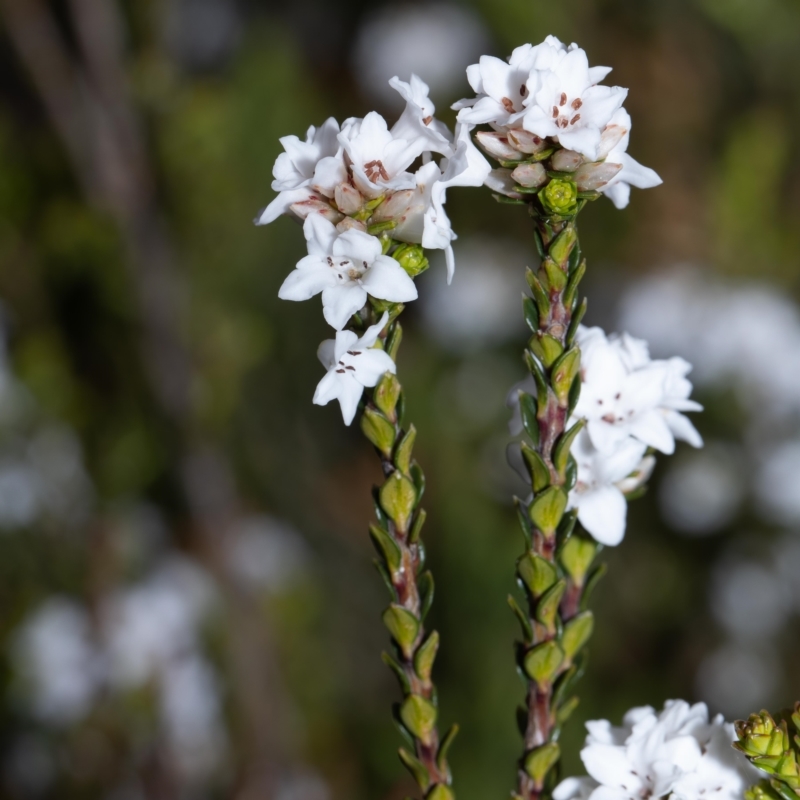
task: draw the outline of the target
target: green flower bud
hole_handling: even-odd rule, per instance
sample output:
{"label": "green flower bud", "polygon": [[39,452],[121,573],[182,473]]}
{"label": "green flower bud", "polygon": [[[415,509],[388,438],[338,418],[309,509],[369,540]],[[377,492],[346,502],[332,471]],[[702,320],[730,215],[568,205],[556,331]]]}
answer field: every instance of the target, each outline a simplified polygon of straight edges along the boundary
{"label": "green flower bud", "polygon": [[560,215],[566,215],[574,213],[577,208],[577,187],[574,181],[554,178],[537,194],[545,210],[550,213]]}
{"label": "green flower bud", "polygon": [[767,711],[763,711],[759,714],[752,714],[747,721],[739,721],[734,724],[739,741],[735,745],[750,758],[764,756],[781,756],[789,747],[789,739],[785,723],[779,726]]}
{"label": "green flower bud", "polygon": [[417,244],[401,244],[392,255],[409,275],[413,278],[425,271],[429,267],[429,263],[424,253],[422,246]]}
{"label": "green flower bud", "polygon": [[745,800],[782,800],[781,795],[770,786],[769,782],[765,780],[746,790],[744,796]]}

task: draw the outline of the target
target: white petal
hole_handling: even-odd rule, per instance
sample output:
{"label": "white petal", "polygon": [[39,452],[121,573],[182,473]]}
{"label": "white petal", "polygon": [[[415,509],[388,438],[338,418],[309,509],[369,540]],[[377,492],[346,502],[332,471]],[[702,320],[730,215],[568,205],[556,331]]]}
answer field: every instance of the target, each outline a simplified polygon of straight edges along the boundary
{"label": "white petal", "polygon": [[342,183],[347,180],[347,170],[341,154],[335,156],[331,156],[321,159],[317,164],[312,178],[310,184],[313,189],[329,198],[333,197],[336,185]]}
{"label": "white petal", "polygon": [[[578,511],[578,518],[582,526],[599,542],[608,546],[616,546],[624,539],[627,511],[627,503],[620,490],[613,486],[602,486],[579,495],[577,499]],[[593,776],[602,781],[602,779],[595,775],[587,764],[587,769]]]}
{"label": "white petal", "polygon": [[395,260],[387,256],[379,256],[365,274],[362,279],[362,285],[371,296],[397,303],[413,301],[418,297],[417,289],[412,279]]}
{"label": "white petal", "polygon": [[620,746],[601,744],[595,744],[584,748],[580,755],[586,769],[590,776],[600,783],[606,786],[620,788],[624,786],[636,790],[642,782],[630,774],[632,768],[624,746]]}
{"label": "white petal", "polygon": [[317,269],[312,268],[296,269],[288,275],[279,290],[278,294],[279,298],[284,300],[301,301],[307,300],[336,283],[336,276],[326,263],[321,263]]}
{"label": "white petal", "polygon": [[589,159],[594,160],[596,156],[601,137],[599,128],[592,126],[576,126],[572,127],[559,132],[558,137],[560,144],[566,148],[580,153]]}
{"label": "white petal", "polygon": [[307,200],[313,194],[309,188],[300,188],[295,190],[283,191],[274,198],[270,204],[259,213],[254,220],[255,225],[266,225],[273,221],[282,215],[290,213],[290,208],[293,204]]}
{"label": "white petal", "polygon": [[367,299],[367,294],[362,286],[354,282],[347,283],[325,288],[322,293],[323,311],[326,321],[337,330],[341,330],[347,323],[351,316],[363,307]]}
{"label": "white petal", "polygon": [[339,397],[341,386],[340,376],[336,374],[334,370],[330,369],[317,385],[313,399],[313,403],[319,405],[326,405],[333,400]]}
{"label": "white petal", "polygon": [[336,340],[330,339],[322,342],[318,348],[317,355],[321,363],[328,369],[336,363]]}
{"label": "white petal", "polygon": [[349,258],[360,265],[364,262],[369,266],[381,253],[381,245],[377,237],[352,229],[338,236],[332,247],[332,255]]}
{"label": "white petal", "polygon": [[349,426],[352,422],[355,416],[359,402],[363,393],[363,387],[359,382],[349,375],[341,375],[339,399],[344,423]]}
{"label": "white petal", "polygon": [[691,421],[685,416],[675,411],[668,411],[666,414],[666,421],[675,438],[680,440],[685,441],[694,447],[699,448],[703,446],[703,439]]}
{"label": "white petal", "polygon": [[448,245],[445,250],[447,281],[448,285],[451,285],[454,275],[455,268],[454,253],[452,246]]}
{"label": "white petal", "polygon": [[355,379],[368,388],[375,386],[384,374],[388,372],[395,374],[396,370],[396,365],[389,355],[385,351],[378,349],[361,350],[359,356],[350,356],[345,363],[356,367],[354,374]]}
{"label": "white petal", "polygon": [[389,317],[388,312],[384,312],[378,323],[368,328],[351,349],[367,349],[372,347],[375,343],[386,325]]}
{"label": "white petal", "polygon": [[630,194],[631,188],[629,184],[621,182],[600,189],[613,203],[617,209],[623,209],[628,206],[630,199]]}
{"label": "white petal", "polygon": [[310,214],[306,219],[303,225],[303,229],[307,244],[309,255],[315,255],[324,257],[330,254],[334,242],[337,236],[337,232],[334,224],[320,214]]}
{"label": "white petal", "polygon": [[664,182],[655,171],[642,165],[626,153],[623,153],[620,159],[623,169],[619,174],[619,180],[627,183],[637,188],[644,189],[651,188],[662,184]]}
{"label": "white petal", "polygon": [[654,409],[635,416],[628,425],[630,434],[644,443],[668,455],[674,452],[675,444],[673,435],[662,412]]}

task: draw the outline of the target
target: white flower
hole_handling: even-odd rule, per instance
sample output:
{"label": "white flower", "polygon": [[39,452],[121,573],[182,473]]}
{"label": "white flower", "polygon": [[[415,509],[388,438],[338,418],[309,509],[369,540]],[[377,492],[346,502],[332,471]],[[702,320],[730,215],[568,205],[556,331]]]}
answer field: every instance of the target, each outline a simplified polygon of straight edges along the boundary
{"label": "white flower", "polygon": [[613,115],[622,106],[628,91],[621,87],[596,86],[597,73],[590,70],[586,53],[580,48],[574,46],[556,58],[548,69],[533,77],[528,85],[529,96],[522,124],[524,129],[541,137],[550,137],[558,140],[563,147],[580,153],[590,160],[596,160],[603,130],[609,123]]}
{"label": "white flower", "polygon": [[255,224],[264,225],[293,210],[301,217],[305,216],[302,209],[330,210],[329,216],[336,216],[335,210],[326,202],[334,196],[335,186],[346,179],[346,169],[337,138],[340,131],[338,122],[331,117],[319,128],[309,127],[305,143],[296,136],[287,136],[280,139],[285,151],[278,156],[273,171],[274,180],[271,188],[280,194],[256,217]]}
{"label": "white flower", "polygon": [[398,92],[406,102],[405,110],[392,128],[392,136],[411,141],[422,138],[427,144],[426,150],[447,155],[452,155],[452,134],[446,125],[434,117],[435,107],[429,96],[429,86],[416,75],[412,74],[409,82],[404,82],[396,76],[389,81],[389,85]]}
{"label": "white flower", "polygon": [[392,302],[406,302],[417,298],[417,291],[413,281],[396,260],[382,254],[379,239],[354,229],[339,234],[333,224],[319,215],[314,214],[305,219],[304,228],[309,254],[299,261],[296,268],[285,280],[279,291],[279,298],[298,301],[306,300],[321,292],[325,320],[337,330],[341,330],[352,315],[364,306],[368,295]]}
{"label": "white flower", "polygon": [[447,189],[454,186],[482,186],[491,170],[490,165],[474,145],[469,134],[469,126],[459,125],[457,129],[456,148],[455,153],[446,160],[440,179],[433,184],[431,191],[431,202],[424,216],[424,228],[421,242],[424,247],[431,249],[444,249],[446,258],[448,284],[452,281],[454,270],[454,258],[451,243],[456,237],[444,208]]}
{"label": "white flower", "polygon": [[625,494],[631,492],[646,481],[654,465],[654,458],[645,456],[646,445],[631,438],[623,440],[609,453],[600,452],[593,446],[588,432],[584,429],[578,435],[570,450],[578,466],[577,481],[569,496],[569,507],[578,509],[578,519],[584,529],[599,542],[608,546],[616,546],[622,541],[625,532],[627,509]]}
{"label": "white flower", "polygon": [[335,340],[325,340],[318,349],[318,357],[328,371],[318,384],[313,400],[316,405],[325,405],[335,399],[339,400],[345,425],[350,425],[354,417],[364,388],[375,386],[386,372],[395,373],[396,367],[390,356],[384,351],[373,347],[388,318],[385,312],[380,321],[366,330],[360,338],[353,331],[338,331]]}
{"label": "white flower", "polygon": [[609,197],[618,209],[625,208],[629,202],[631,186],[643,189],[651,188],[660,185],[663,181],[654,170],[644,166],[627,154],[627,149],[629,144],[632,121],[627,111],[623,108],[618,108],[603,132],[598,159],[605,158],[606,163],[622,165],[622,169],[600,190]]}
{"label": "white flower", "polygon": [[587,722],[588,735],[581,757],[590,777],[564,780],[553,793],[554,800],[638,800],[671,796],[677,800],[704,800],[708,796],[721,800],[736,800],[757,776],[745,757],[732,750],[733,728],[719,716],[709,722],[707,708],[702,702],[691,706],[683,701],[668,701],[660,714],[649,707],[634,708],[626,714],[621,727],[615,727],[605,720]]}
{"label": "white flower", "polygon": [[607,337],[601,329],[581,327],[576,338],[582,352],[582,386],[580,399],[575,410],[575,416],[587,419],[587,430],[593,445],[602,452],[610,453],[628,436],[668,454],[674,452],[675,438],[684,439],[699,447],[703,442],[691,423],[679,412],[683,410],[701,410],[699,405],[687,399],[692,387],[685,376],[691,367],[684,360],[651,361],[645,343],[628,336]]}

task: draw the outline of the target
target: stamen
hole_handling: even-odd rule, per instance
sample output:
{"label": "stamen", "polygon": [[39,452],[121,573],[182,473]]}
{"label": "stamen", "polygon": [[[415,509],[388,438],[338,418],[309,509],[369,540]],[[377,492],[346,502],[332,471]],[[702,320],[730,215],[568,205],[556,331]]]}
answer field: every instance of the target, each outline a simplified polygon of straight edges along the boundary
{"label": "stamen", "polygon": [[432,120],[434,118],[430,115],[422,119],[424,125],[428,126]]}
{"label": "stamen", "polygon": [[566,93],[562,92],[559,105],[562,106],[566,105],[567,100],[567,96]]}
{"label": "stamen", "polygon": [[345,369],[353,371],[355,371],[355,367],[348,365]]}
{"label": "stamen", "polygon": [[329,255],[327,258],[328,265],[333,268],[334,264],[332,259]]}
{"label": "stamen", "polygon": [[552,115],[554,119],[557,119],[559,115],[558,107],[556,106],[554,106]]}
{"label": "stamen", "polygon": [[576,114],[571,120],[569,124],[574,125],[580,120],[581,116],[580,114]]}
{"label": "stamen", "polygon": [[501,101],[506,111],[510,113],[514,112],[514,108],[513,101],[507,97],[502,97]]}
{"label": "stamen", "polygon": [[583,103],[583,102],[580,98],[576,98],[571,104],[572,108],[576,110],[580,109],[582,107]]}
{"label": "stamen", "polygon": [[337,369],[336,372],[338,374],[345,374],[345,370],[343,369]]}
{"label": "stamen", "polygon": [[520,95],[524,97],[525,96],[527,92],[527,88],[525,84],[523,83],[520,87]]}

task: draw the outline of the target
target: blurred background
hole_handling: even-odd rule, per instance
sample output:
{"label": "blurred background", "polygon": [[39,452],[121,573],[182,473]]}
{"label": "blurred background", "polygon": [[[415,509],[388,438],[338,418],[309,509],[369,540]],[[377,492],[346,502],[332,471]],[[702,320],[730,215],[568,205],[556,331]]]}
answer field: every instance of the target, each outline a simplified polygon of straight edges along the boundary
{"label": "blurred background", "polygon": [[[452,123],[451,102],[469,93],[463,69],[484,52],[506,57],[514,46],[553,33],[586,48],[593,63],[613,65],[612,81],[630,87],[634,156],[663,175],[664,187],[637,194],[623,214],[602,199],[581,218],[591,323],[645,337],[657,358],[679,354],[692,361],[705,449],[661,459],[649,493],[633,505],[624,545],[603,555],[611,569],[595,595],[598,622],[579,708],[565,734],[566,769],[578,772],[584,721],[676,697],[702,701],[731,717],[800,699],[800,146],[800,4],[795,0],[480,0],[465,2],[154,0],[0,0],[0,797],[117,800],[400,800],[413,790],[395,755],[400,741],[388,714],[398,689],[378,656],[388,642],[378,614],[387,602],[366,535],[377,460],[356,429],[343,428],[338,408],[310,404],[321,371],[314,350],[329,334],[316,302],[280,303],[276,289],[304,251],[300,228],[286,217],[257,230],[250,221],[268,201],[279,137],[376,108],[391,119],[399,108],[386,79],[415,71],[430,83],[440,116]],[[456,279],[448,290],[440,262],[421,278],[421,300],[408,310],[400,367],[428,481],[426,538],[438,586],[431,622],[444,638],[437,669],[443,722],[463,725],[451,757],[460,800],[508,796],[519,746],[513,712],[524,693],[511,659],[516,624],[505,602],[521,545],[509,498],[522,489],[505,463],[508,388],[524,376],[519,295],[535,251],[525,210],[495,205],[487,191],[453,190],[448,205],[458,239]]]}

